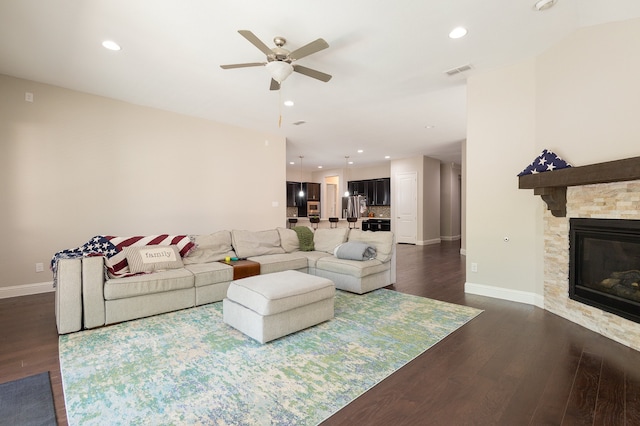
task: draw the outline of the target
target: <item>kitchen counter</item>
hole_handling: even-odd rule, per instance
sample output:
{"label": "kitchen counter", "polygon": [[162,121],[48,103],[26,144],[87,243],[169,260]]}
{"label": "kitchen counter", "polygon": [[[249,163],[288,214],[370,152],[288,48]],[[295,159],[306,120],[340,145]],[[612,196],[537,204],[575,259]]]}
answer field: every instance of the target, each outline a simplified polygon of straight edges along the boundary
{"label": "kitchen counter", "polygon": [[[365,230],[363,226],[364,222],[372,221],[389,223],[391,219],[389,218],[381,218],[359,217],[355,223],[355,228],[361,228]],[[285,227],[289,227],[289,219],[298,219],[297,223],[294,225],[303,226],[307,226],[311,227],[311,223],[308,217],[287,217],[285,224]],[[323,228],[330,228],[330,222],[328,218],[320,218],[320,220],[316,227]],[[338,227],[349,227],[349,223],[346,218],[339,218],[337,224]]]}

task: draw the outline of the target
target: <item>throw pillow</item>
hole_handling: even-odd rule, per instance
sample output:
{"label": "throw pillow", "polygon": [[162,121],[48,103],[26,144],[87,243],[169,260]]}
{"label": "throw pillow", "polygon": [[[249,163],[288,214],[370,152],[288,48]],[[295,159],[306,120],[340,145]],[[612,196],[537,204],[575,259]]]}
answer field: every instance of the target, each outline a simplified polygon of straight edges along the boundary
{"label": "throw pillow", "polygon": [[128,263],[130,272],[132,273],[151,272],[166,269],[174,269],[183,267],[183,263],[178,249],[175,245],[163,246],[143,246],[139,247],[133,246],[124,248],[125,255]]}
{"label": "throw pillow", "polygon": [[299,246],[301,251],[312,251],[315,249],[314,244],[314,234],[311,229],[305,226],[296,226],[291,229],[297,234],[299,242]]}

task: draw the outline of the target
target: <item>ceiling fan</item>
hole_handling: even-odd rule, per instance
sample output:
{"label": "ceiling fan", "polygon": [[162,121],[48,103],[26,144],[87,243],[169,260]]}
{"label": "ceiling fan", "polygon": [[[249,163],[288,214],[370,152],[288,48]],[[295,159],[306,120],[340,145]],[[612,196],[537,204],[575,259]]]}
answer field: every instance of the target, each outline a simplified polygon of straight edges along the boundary
{"label": "ceiling fan", "polygon": [[286,38],[278,36],[273,39],[276,47],[270,48],[249,30],[239,30],[238,32],[266,55],[267,62],[257,62],[237,64],[221,65],[221,68],[226,69],[260,66],[266,66],[272,77],[270,86],[270,90],[279,90],[282,82],[294,71],[327,83],[333,76],[310,68],[298,65],[293,62],[329,47],[328,43],[321,38],[307,44],[293,51],[289,51],[283,47],[286,43]]}

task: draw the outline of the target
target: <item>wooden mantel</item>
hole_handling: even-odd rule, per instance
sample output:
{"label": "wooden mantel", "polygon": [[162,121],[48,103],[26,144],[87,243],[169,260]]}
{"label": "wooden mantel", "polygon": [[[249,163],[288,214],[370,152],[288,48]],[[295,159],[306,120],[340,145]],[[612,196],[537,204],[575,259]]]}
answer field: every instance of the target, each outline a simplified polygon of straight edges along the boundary
{"label": "wooden mantel", "polygon": [[534,194],[542,197],[554,217],[566,217],[566,187],[571,186],[576,186],[593,184],[635,180],[640,180],[640,157],[624,159],[584,166],[574,167],[522,176],[519,177],[519,189],[534,189]]}

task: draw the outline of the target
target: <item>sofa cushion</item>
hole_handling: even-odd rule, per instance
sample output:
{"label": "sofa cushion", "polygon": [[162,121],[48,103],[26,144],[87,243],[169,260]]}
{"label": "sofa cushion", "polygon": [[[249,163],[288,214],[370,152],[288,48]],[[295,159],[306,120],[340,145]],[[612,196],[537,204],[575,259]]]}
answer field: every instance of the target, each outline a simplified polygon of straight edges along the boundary
{"label": "sofa cushion", "polygon": [[232,239],[233,247],[238,257],[245,258],[269,254],[279,254],[285,252],[280,243],[280,239],[277,229],[261,231],[232,230]]}
{"label": "sofa cushion", "polygon": [[162,293],[170,291],[194,287],[195,278],[193,274],[184,268],[181,268],[128,277],[106,280],[104,286],[104,296],[105,300],[111,300],[120,299],[156,293]]}
{"label": "sofa cushion", "polygon": [[281,246],[287,254],[293,252],[300,250],[300,242],[297,234],[294,230],[285,228],[278,227],[277,230],[279,234]]}
{"label": "sofa cushion", "polygon": [[385,263],[391,259],[394,245],[394,235],[392,232],[384,231],[372,232],[374,231],[364,231],[357,229],[352,229],[348,237],[348,241],[357,241],[366,243],[375,246],[377,254],[375,258]]}
{"label": "sofa cushion", "polygon": [[303,252],[298,252],[303,255],[307,258],[309,268],[315,268],[317,263],[318,259],[325,257],[331,256],[331,255],[325,252],[315,251],[307,251]]}
{"label": "sofa cushion", "polygon": [[349,232],[349,228],[320,228],[315,231],[313,237],[315,249],[317,251],[322,251],[331,254],[333,254],[336,247],[341,244],[347,241],[347,236]]}
{"label": "sofa cushion", "polygon": [[183,264],[178,248],[173,244],[168,246],[129,246],[123,248],[129,267],[130,273],[151,272],[161,270],[181,268]]}
{"label": "sofa cushion", "polygon": [[308,266],[307,258],[300,251],[295,253],[291,253],[267,255],[252,257],[247,259],[260,263],[260,274],[265,274],[279,272],[287,270],[293,270],[306,269]]}
{"label": "sofa cushion", "polygon": [[320,270],[324,270],[336,273],[348,275],[358,278],[360,278],[390,269],[390,262],[383,263],[376,259],[365,261],[360,261],[340,259],[333,256],[319,258],[316,264],[316,269]]}
{"label": "sofa cushion", "polygon": [[233,252],[231,233],[228,229],[210,234],[192,236],[196,246],[183,259],[184,265],[199,263],[213,262],[222,260],[226,257],[235,257],[237,253]]}
{"label": "sofa cushion", "polygon": [[215,261],[215,262],[204,263],[185,265],[185,269],[191,272],[195,277],[195,286],[200,287],[208,285],[233,281],[233,267],[224,263]]}

